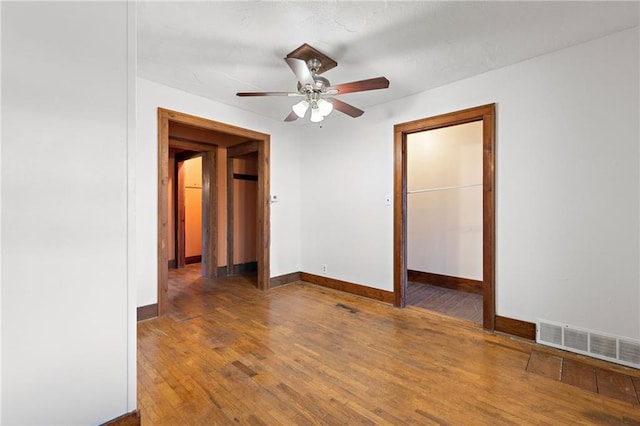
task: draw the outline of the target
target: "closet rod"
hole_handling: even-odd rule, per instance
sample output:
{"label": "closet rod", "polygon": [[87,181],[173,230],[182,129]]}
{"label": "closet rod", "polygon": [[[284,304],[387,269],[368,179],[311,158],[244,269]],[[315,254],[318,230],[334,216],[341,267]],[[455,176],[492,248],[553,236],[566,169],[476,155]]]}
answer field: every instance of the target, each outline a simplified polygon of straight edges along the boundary
{"label": "closet rod", "polygon": [[427,192],[431,192],[447,190],[465,188],[474,187],[484,185],[481,183],[477,184],[474,184],[464,185],[445,187],[427,189],[419,190],[407,191],[407,194],[423,193]]}

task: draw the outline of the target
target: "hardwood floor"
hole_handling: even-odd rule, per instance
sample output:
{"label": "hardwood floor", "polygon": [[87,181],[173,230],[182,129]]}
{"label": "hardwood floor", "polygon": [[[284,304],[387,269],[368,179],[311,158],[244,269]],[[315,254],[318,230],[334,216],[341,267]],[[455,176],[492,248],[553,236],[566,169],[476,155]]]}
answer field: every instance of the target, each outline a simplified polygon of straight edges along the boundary
{"label": "hardwood floor", "polygon": [[[248,277],[237,277],[208,280],[197,277],[197,269],[188,268],[170,276],[176,291],[170,291],[170,316],[145,321],[138,324],[138,401],[143,425],[283,424],[386,424],[517,425],[640,424],[640,407],[526,371],[532,349],[553,354],[560,352],[531,343],[485,332],[478,326],[413,307],[398,309],[383,303],[300,282],[260,292]],[[640,377],[639,371],[561,352],[562,356],[623,372],[636,378]]]}
{"label": "hardwood floor", "polygon": [[478,324],[482,324],[483,315],[482,308],[483,302],[482,295],[420,283],[409,282],[407,288],[407,304],[423,308],[449,316],[467,320]]}

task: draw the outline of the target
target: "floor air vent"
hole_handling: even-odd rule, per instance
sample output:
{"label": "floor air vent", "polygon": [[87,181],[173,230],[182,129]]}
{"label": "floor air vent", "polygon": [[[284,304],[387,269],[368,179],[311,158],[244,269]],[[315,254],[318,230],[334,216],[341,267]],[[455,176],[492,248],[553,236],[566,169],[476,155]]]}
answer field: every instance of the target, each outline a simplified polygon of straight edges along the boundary
{"label": "floor air vent", "polygon": [[537,334],[536,339],[538,343],[594,357],[632,367],[640,368],[640,341],[635,341],[625,338],[621,338],[607,334],[543,320],[539,320],[537,326]]}

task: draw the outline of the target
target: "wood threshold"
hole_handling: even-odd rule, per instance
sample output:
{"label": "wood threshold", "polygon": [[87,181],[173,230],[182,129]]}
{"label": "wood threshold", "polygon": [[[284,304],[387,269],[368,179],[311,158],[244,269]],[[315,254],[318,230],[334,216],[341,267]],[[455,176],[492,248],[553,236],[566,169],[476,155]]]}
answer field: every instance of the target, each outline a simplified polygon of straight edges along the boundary
{"label": "wood threshold", "polygon": [[408,270],[408,281],[421,284],[426,284],[460,291],[482,295],[483,291],[482,281],[465,278],[451,276],[432,273],[413,270]]}
{"label": "wood threshold", "polygon": [[361,296],[392,304],[394,300],[394,293],[387,291],[335,279],[316,275],[304,272],[300,272],[300,280],[310,283]]}

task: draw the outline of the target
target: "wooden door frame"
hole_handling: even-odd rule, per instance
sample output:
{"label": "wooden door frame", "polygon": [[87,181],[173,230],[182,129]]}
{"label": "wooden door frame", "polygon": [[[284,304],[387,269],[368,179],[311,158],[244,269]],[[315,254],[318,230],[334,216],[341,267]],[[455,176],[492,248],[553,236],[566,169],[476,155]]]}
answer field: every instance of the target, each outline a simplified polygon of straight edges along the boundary
{"label": "wooden door frame", "polygon": [[[208,243],[203,245],[203,264],[207,258],[208,269],[203,271],[203,275],[214,278],[217,274],[217,226],[218,222],[217,193],[217,146],[228,147],[253,140],[257,143],[259,164],[258,171],[259,178],[257,214],[258,218],[258,233],[257,237],[258,247],[258,289],[268,289],[270,277],[270,207],[269,203],[270,181],[270,135],[239,127],[163,108],[158,108],[158,236],[157,253],[158,263],[157,267],[158,277],[158,317],[166,314],[168,306],[168,171],[169,129],[170,122],[208,130],[219,139],[214,142],[207,141],[195,142],[183,140],[177,142],[182,148],[200,151],[204,143],[208,150],[203,155],[203,192],[209,191],[209,211],[205,213],[203,203],[203,240]],[[214,225],[205,235],[205,218],[209,218],[208,223]]]}
{"label": "wooden door frame", "polygon": [[394,305],[398,307],[406,307],[407,280],[407,136],[410,134],[478,121],[483,121],[483,329],[495,330],[495,165],[495,103],[395,125],[394,130]]}

